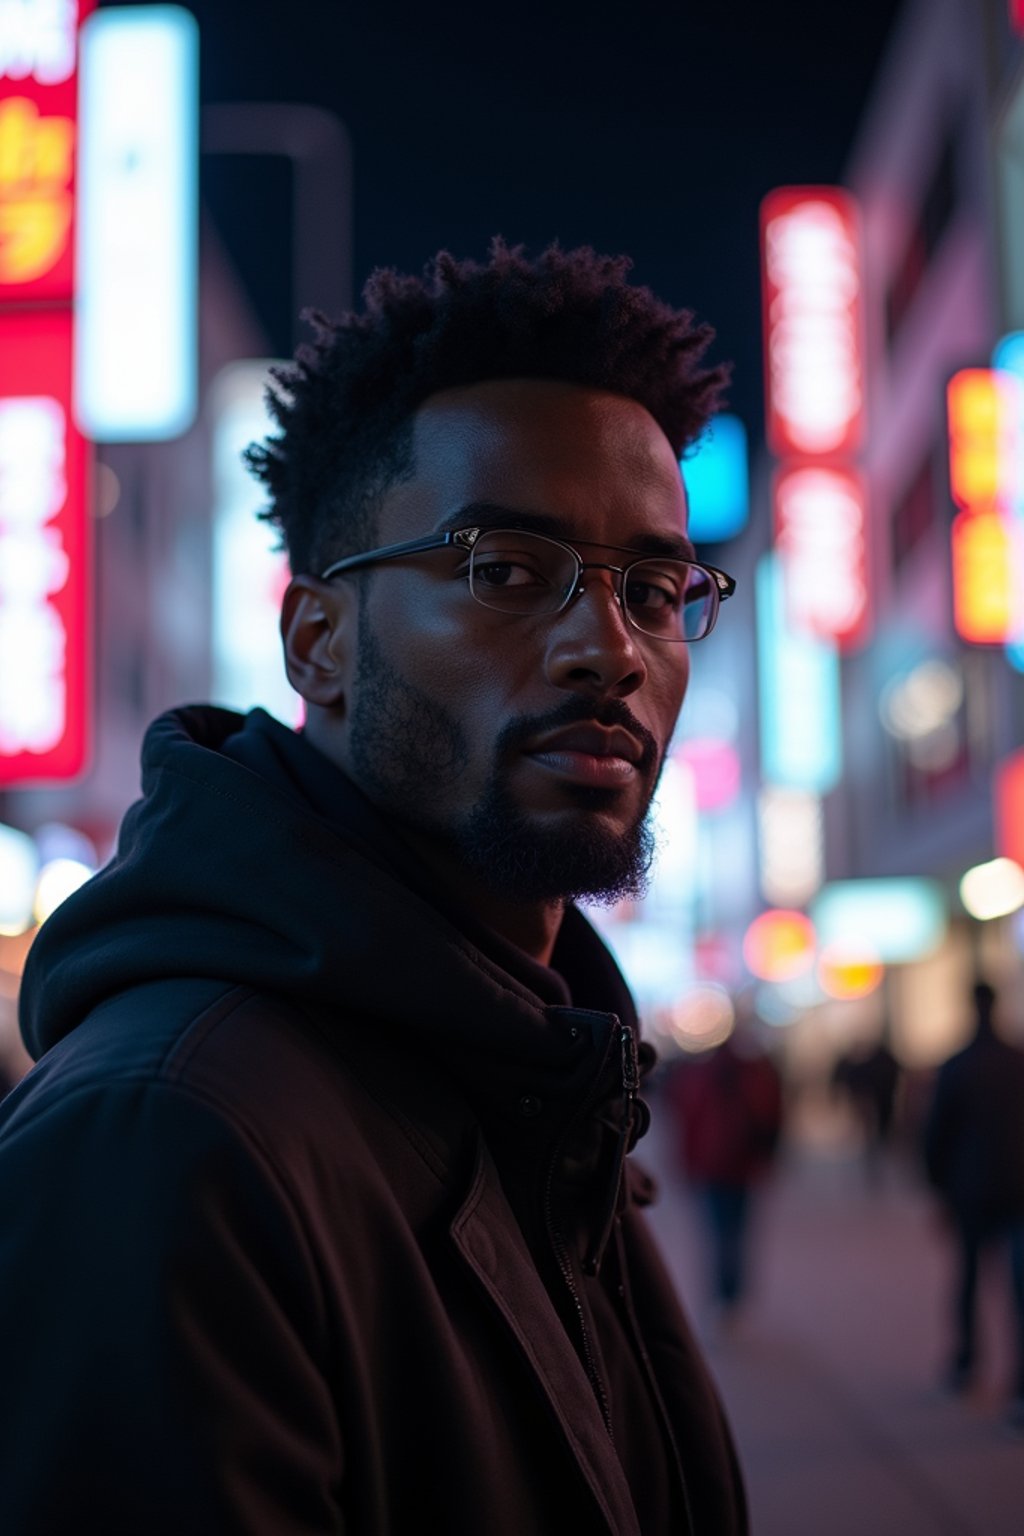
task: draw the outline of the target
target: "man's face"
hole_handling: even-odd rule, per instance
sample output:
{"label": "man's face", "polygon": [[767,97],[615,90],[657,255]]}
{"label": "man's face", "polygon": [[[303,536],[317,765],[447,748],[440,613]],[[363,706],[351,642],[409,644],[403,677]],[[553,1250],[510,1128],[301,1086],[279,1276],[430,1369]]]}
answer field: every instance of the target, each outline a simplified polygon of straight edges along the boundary
{"label": "man's face", "polygon": [[[615,598],[615,578],[605,570],[586,571],[583,591],[558,615],[510,615],[484,608],[469,594],[466,554],[446,549],[388,562],[361,577],[358,646],[336,757],[372,801],[473,880],[511,899],[551,901],[584,895],[609,898],[639,889],[651,857],[645,816],[688,682],[687,646],[646,637],[629,624]],[[478,525],[531,528],[568,541],[589,561],[624,562],[610,547],[687,555],[684,490],[675,456],[661,429],[639,404],[613,394],[555,382],[502,379],[431,396],[416,415],[413,477],[385,497],[378,532],[381,547],[440,529]]]}

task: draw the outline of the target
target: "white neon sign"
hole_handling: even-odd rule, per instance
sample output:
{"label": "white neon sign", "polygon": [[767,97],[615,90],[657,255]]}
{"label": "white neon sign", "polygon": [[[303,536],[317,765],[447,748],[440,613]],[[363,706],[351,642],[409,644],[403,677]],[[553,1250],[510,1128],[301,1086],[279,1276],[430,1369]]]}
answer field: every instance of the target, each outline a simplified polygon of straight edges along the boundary
{"label": "white neon sign", "polygon": [[59,84],[71,78],[75,70],[78,12],[78,0],[0,0],[0,79],[22,80],[33,79],[44,85]]}
{"label": "white neon sign", "polygon": [[197,398],[198,122],[198,30],[193,16],[176,6],[135,6],[96,12],[82,30],[78,237],[76,250],[78,278],[75,414],[83,431],[97,441],[160,440],[179,436],[194,419]]}
{"label": "white neon sign", "polygon": [[59,528],[50,524],[66,500],[65,445],[66,419],[59,401],[45,397],[0,399],[0,754],[47,753],[62,740],[66,727],[66,632],[52,600],[68,581],[70,565]]}
{"label": "white neon sign", "polygon": [[858,446],[863,430],[864,411],[859,241],[856,208],[849,196],[836,189],[785,188],[768,195],[762,210],[763,269],[769,441],[776,456],[850,453]]}

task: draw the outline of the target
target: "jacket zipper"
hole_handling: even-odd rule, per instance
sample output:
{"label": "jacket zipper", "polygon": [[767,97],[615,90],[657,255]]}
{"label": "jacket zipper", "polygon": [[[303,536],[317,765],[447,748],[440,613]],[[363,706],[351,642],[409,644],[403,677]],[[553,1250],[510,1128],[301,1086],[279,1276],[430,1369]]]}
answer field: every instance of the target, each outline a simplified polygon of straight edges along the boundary
{"label": "jacket zipper", "polygon": [[[578,1121],[590,1111],[598,1095],[602,1073],[598,1071],[595,1086],[560,1138],[549,1162],[544,1195],[545,1226],[577,1317],[585,1369],[598,1402],[609,1438],[614,1440],[609,1400],[595,1358],[581,1298],[577,1289],[567,1245],[555,1223],[552,1202],[552,1184],[561,1148]],[[629,1027],[617,1022],[624,1096],[623,1123],[617,1145],[604,1218],[588,1256],[587,1271],[596,1274],[614,1222],[625,1155],[632,1131],[639,1080],[639,1072],[635,1039]]]}
{"label": "jacket zipper", "polygon": [[552,1163],[545,1195],[545,1219],[549,1238],[576,1314],[581,1342],[584,1366],[593,1391],[598,1402],[609,1438],[613,1439],[610,1405],[594,1354],[582,1302],[574,1280],[570,1258],[564,1240],[555,1225],[551,1205],[550,1190],[555,1158]]}

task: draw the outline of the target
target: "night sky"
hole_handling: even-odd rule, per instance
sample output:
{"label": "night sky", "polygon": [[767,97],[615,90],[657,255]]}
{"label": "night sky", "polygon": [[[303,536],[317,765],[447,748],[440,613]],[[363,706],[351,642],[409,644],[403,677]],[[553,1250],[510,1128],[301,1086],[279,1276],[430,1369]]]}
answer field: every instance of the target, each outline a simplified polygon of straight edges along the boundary
{"label": "night sky", "polygon": [[[321,0],[195,0],[202,38],[201,86],[203,102],[306,102],[334,111],[347,125],[354,157],[353,272],[357,291],[374,265],[417,270],[437,248],[480,257],[494,232],[536,250],[553,239],[633,256],[636,279],[716,325],[714,358],[734,361],[732,404],[755,434],[761,425],[761,367],[757,237],[758,201],[773,185],[838,180],[899,0],[858,0],[857,6],[833,6],[818,0],[703,0],[539,3],[350,4]],[[276,352],[289,352],[296,332],[290,274],[290,174],[282,158],[205,155],[202,176],[203,197],[245,281]]]}

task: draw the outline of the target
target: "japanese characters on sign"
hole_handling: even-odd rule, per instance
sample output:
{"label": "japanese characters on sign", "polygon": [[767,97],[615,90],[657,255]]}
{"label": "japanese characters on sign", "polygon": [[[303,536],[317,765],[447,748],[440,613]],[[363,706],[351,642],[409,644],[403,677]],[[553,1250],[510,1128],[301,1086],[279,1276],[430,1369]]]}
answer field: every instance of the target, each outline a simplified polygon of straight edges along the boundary
{"label": "japanese characters on sign", "polygon": [[83,492],[86,447],[70,416],[71,318],[69,311],[0,314],[0,784],[67,777],[81,771],[85,758],[88,681],[88,547]]}
{"label": "japanese characters on sign", "polygon": [[0,0],[0,303],[28,298],[70,300],[73,288],[75,158],[78,27],[95,0]]}
{"label": "japanese characters on sign", "polygon": [[89,680],[89,542],[85,503],[86,445],[71,416],[78,29],[95,0],[0,0],[0,785],[62,779],[81,773],[86,760]]}
{"label": "japanese characters on sign", "polygon": [[775,545],[781,562],[786,618],[794,631],[848,650],[867,641],[871,623],[866,482],[855,465],[866,427],[859,215],[853,197],[839,188],[778,188],[762,202],[761,216],[767,435],[770,448],[781,462],[773,484]]}

